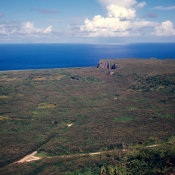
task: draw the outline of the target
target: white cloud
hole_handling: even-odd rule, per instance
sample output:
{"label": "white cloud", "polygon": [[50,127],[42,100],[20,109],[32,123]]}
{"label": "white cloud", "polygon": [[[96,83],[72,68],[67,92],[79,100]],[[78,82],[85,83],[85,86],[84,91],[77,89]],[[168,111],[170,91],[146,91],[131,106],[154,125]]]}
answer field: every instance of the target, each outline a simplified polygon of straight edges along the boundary
{"label": "white cloud", "polygon": [[106,6],[111,5],[113,5],[111,4],[116,5],[121,7],[125,7],[128,8],[134,5],[135,4],[137,4],[137,1],[135,0],[100,0],[98,1]]}
{"label": "white cloud", "polygon": [[137,7],[142,8],[146,5],[146,2],[142,1],[144,2],[139,3],[137,6]]}
{"label": "white cloud", "polygon": [[44,34],[48,34],[52,32],[52,26],[48,26],[48,27],[44,29],[42,28],[36,28],[32,22],[26,22],[22,24],[21,28],[20,33],[27,34],[38,34],[36,33]]}
{"label": "white cloud", "polygon": [[21,29],[21,33],[31,34],[32,33],[41,31],[39,30],[41,29],[37,29],[35,28],[33,23],[29,22],[25,22],[24,24],[23,22]]}
{"label": "white cloud", "polygon": [[0,28],[0,37],[1,41],[4,40],[9,40],[14,41],[12,40],[25,41],[33,41],[31,42],[38,40],[36,41],[43,40],[50,40],[51,38],[55,38],[54,39],[64,35],[63,31],[55,30],[54,31],[52,26],[50,26],[41,28],[36,27],[33,22],[27,22],[21,23],[17,21],[1,21]]}
{"label": "white cloud", "polygon": [[145,3],[144,1],[139,3],[135,0],[99,0],[100,3],[106,6],[111,5],[111,4],[116,5],[122,7],[129,8],[135,5],[137,6],[135,7],[140,7],[141,8],[145,6],[146,5],[146,1]]}
{"label": "white cloud", "polygon": [[43,33],[47,34],[52,32],[52,26],[48,26],[47,28],[43,30]]}
{"label": "white cloud", "polygon": [[8,32],[6,30],[4,25],[0,25],[0,35],[8,35]]}
{"label": "white cloud", "polygon": [[141,28],[154,26],[157,24],[156,23],[137,18],[136,17],[136,7],[143,7],[146,3],[144,2],[140,3],[136,3],[138,2],[134,0],[100,0],[100,2],[106,5],[107,12],[107,16],[103,17],[100,15],[95,16],[92,20],[86,19],[84,24],[80,28],[81,32],[85,32],[86,36],[95,37],[104,37],[123,36],[135,36],[139,35],[139,31]]}
{"label": "white cloud", "polygon": [[113,36],[118,35],[127,36],[128,34],[129,33],[125,30],[129,27],[129,25],[128,21],[119,22],[121,21],[117,18],[110,18],[112,17],[105,18],[99,15],[97,16],[95,16],[92,21],[91,21],[87,19],[85,21],[85,25],[83,26],[81,26],[81,31],[87,31],[89,32],[89,36],[95,37],[98,36]]}
{"label": "white cloud", "polygon": [[113,18],[113,17],[116,18],[123,20],[129,19],[133,19],[135,16],[135,10],[133,9],[128,9],[120,6],[114,5],[109,5],[108,7],[107,5],[108,17]]}
{"label": "white cloud", "polygon": [[154,31],[153,35],[160,36],[171,36],[175,35],[175,30],[172,22],[170,21],[165,21],[163,22],[158,26],[155,27],[155,33]]}
{"label": "white cloud", "polygon": [[171,10],[175,9],[175,6],[169,6],[165,7],[161,6],[156,6],[158,7],[154,7],[153,9],[164,10]]}

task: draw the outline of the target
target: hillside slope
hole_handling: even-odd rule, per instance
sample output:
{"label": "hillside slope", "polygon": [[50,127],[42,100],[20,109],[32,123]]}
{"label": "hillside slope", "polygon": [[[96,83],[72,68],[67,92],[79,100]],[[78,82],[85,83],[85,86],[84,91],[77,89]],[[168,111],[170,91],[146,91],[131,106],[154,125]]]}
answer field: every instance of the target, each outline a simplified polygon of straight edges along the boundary
{"label": "hillside slope", "polygon": [[102,60],[101,63],[105,62],[118,65],[115,69],[97,68],[93,67],[83,68],[36,70],[14,71],[6,71],[0,72],[0,166],[3,167],[37,150],[41,154],[45,156],[54,156],[113,150],[137,144],[148,145],[167,141],[175,135],[175,60],[141,59],[118,59],[114,60]]}

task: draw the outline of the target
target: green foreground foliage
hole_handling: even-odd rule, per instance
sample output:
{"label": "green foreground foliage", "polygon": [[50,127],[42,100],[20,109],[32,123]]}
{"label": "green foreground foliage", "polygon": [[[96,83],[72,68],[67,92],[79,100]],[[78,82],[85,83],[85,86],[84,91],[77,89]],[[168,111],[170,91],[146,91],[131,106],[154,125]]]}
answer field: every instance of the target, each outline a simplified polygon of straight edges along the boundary
{"label": "green foreground foliage", "polygon": [[108,154],[104,154],[96,156],[91,157],[89,156],[79,157],[61,158],[57,157],[51,158],[47,158],[37,162],[33,163],[27,163],[19,165],[13,164],[1,169],[1,173],[4,175],[6,174],[11,175],[15,174],[18,175],[27,175],[31,174],[36,175],[48,175],[46,174],[53,175],[169,175],[175,173],[175,143],[166,143],[153,148],[150,148],[141,146],[137,146],[136,148],[128,149],[127,154],[120,151],[114,151]]}
{"label": "green foreground foliage", "polygon": [[[125,162],[116,166],[104,157],[105,165],[103,161],[97,166],[96,162],[100,162],[102,158],[96,157],[97,161],[89,157],[78,159],[72,158],[64,161],[58,158],[48,160],[54,163],[53,164],[44,159],[40,163],[34,162],[29,165],[25,165],[26,173],[20,169],[20,166],[8,165],[13,162],[36,150],[43,156],[57,156],[113,150],[137,144],[148,145],[164,143],[175,137],[175,61],[170,59],[163,60],[149,59],[121,59],[119,60],[108,60],[106,61],[118,63],[120,68],[113,70],[111,75],[109,70],[92,67],[86,68],[55,69],[41,70],[11,71],[4,71],[0,72],[0,168],[0,172],[6,172],[6,167],[11,166],[10,170],[11,174],[19,174],[20,170],[26,174],[30,171],[35,174],[46,174],[47,170],[51,175],[53,170],[59,172],[69,172],[83,171],[87,174],[91,169],[82,170],[85,164],[95,165],[92,171],[101,171],[102,165],[106,170],[109,165],[113,169],[120,168],[124,166],[126,170],[132,169],[131,164],[136,170],[139,163],[144,167],[148,166],[144,158],[138,161],[134,159],[129,161],[129,157],[121,160],[132,162],[129,165]],[[74,165],[77,162],[82,163],[82,168]],[[69,164],[76,168],[69,171]],[[59,161],[64,163],[58,163]],[[68,165],[65,165],[67,161]]]}
{"label": "green foreground foliage", "polygon": [[163,175],[168,174],[175,173],[175,145],[171,144],[164,144],[156,148],[147,148],[139,147],[134,151],[122,156],[122,157],[115,156],[112,154],[109,156],[113,157],[113,163],[112,161],[110,165],[109,162],[104,163],[104,165],[100,167],[95,166],[87,168],[87,167],[83,168],[79,170],[69,174],[70,175],[93,175],[97,174],[106,175],[155,175]]}

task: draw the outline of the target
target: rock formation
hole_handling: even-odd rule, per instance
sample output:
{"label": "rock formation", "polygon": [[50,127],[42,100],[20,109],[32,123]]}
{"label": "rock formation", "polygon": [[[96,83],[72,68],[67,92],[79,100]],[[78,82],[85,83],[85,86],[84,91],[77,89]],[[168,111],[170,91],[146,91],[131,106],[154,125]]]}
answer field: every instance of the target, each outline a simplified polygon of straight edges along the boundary
{"label": "rock formation", "polygon": [[98,66],[97,67],[97,68],[110,69],[108,70],[115,69],[119,68],[119,64],[107,62],[99,62]]}

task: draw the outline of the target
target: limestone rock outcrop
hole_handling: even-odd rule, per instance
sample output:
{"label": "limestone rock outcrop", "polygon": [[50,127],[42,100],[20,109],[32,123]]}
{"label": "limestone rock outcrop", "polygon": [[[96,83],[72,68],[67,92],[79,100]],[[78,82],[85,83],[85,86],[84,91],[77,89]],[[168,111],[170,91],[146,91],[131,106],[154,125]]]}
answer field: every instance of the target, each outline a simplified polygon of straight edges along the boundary
{"label": "limestone rock outcrop", "polygon": [[110,69],[108,70],[115,69],[119,68],[119,64],[108,62],[99,62],[99,65],[98,63],[97,68]]}

